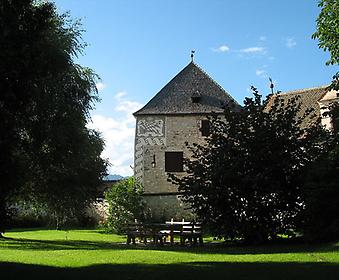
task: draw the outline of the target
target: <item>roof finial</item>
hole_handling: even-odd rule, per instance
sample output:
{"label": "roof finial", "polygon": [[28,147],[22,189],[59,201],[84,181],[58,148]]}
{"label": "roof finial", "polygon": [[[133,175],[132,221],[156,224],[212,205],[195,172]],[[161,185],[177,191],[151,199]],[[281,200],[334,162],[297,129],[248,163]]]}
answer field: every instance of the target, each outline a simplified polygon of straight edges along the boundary
{"label": "roof finial", "polygon": [[194,60],[194,58],[195,50],[191,50],[191,62],[195,61]]}
{"label": "roof finial", "polygon": [[270,84],[271,93],[274,94],[274,86],[273,82],[271,78],[269,78]]}

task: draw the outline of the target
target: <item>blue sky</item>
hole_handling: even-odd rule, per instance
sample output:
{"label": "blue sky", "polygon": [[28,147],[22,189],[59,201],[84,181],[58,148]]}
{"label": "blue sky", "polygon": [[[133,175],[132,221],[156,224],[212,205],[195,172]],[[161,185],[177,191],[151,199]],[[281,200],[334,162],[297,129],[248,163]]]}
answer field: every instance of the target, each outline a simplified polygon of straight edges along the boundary
{"label": "blue sky", "polygon": [[241,0],[235,1],[221,0],[116,0],[55,0],[56,6],[60,12],[70,11],[72,18],[81,18],[85,31],[83,38],[88,44],[83,56],[78,59],[80,64],[91,67],[102,78],[98,85],[101,101],[92,113],[92,122],[89,126],[101,131],[106,141],[106,149],[102,157],[109,158],[111,163],[110,172],[125,175],[132,175],[134,133],[135,121],[131,113],[137,110],[151,98],[190,61],[190,50],[196,50],[195,61],[200,66],[241,104],[245,96],[250,96],[249,87],[254,84],[264,96],[269,90],[268,76],[273,79],[276,90],[286,91],[328,84],[338,67],[324,65],[330,55],[317,48],[317,41],[310,39],[316,27],[315,21],[320,11],[315,0],[286,0],[282,1],[264,0]]}

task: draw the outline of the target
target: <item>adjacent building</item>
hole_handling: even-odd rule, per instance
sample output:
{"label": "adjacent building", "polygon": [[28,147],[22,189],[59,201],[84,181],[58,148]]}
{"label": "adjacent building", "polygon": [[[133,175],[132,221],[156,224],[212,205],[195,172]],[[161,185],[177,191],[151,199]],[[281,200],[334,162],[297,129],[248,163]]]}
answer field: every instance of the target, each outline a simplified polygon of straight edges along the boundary
{"label": "adjacent building", "polygon": [[[333,120],[325,113],[328,112],[330,105],[335,102],[339,102],[339,92],[332,90],[328,90],[328,86],[322,86],[318,87],[297,90],[276,94],[272,96],[271,101],[272,102],[274,98],[278,97],[287,100],[292,98],[297,97],[297,104],[301,106],[296,117],[302,119],[301,127],[308,127],[312,125],[320,119],[321,119],[321,124],[327,129],[333,129],[335,124],[335,120]],[[305,113],[311,110],[311,114],[306,114],[305,118]],[[287,104],[287,102],[284,103]]]}

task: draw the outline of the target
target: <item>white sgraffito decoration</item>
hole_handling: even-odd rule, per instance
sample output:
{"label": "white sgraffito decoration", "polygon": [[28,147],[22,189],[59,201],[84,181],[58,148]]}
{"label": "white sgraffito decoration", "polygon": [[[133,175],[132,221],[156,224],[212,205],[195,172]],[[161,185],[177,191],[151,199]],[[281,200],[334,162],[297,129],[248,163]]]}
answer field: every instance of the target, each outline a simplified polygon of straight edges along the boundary
{"label": "white sgraffito decoration", "polygon": [[164,120],[140,120],[137,124],[137,134],[135,148],[135,167],[134,172],[136,181],[143,183],[143,176],[144,154],[144,146],[148,145],[149,146],[160,146],[165,145],[165,139],[163,130],[164,130]]}
{"label": "white sgraffito decoration", "polygon": [[163,136],[163,126],[164,128],[163,120],[141,120],[138,122],[137,129],[137,136],[146,136],[144,137],[151,136],[153,137],[158,136]]}

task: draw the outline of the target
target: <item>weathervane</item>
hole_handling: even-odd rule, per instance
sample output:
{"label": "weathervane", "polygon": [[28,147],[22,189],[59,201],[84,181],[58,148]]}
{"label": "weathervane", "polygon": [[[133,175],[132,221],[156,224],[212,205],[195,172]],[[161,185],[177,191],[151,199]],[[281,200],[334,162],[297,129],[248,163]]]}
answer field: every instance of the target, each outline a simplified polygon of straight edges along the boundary
{"label": "weathervane", "polygon": [[271,78],[269,78],[270,84],[271,93],[273,94],[274,93],[273,88],[274,90],[274,85]]}
{"label": "weathervane", "polygon": [[194,59],[195,50],[191,50],[191,60],[193,63]]}

